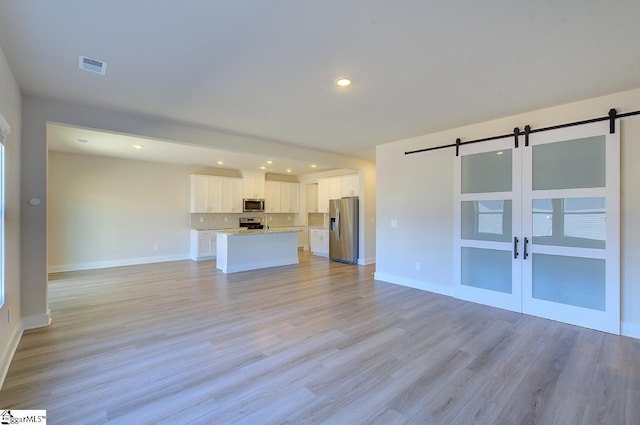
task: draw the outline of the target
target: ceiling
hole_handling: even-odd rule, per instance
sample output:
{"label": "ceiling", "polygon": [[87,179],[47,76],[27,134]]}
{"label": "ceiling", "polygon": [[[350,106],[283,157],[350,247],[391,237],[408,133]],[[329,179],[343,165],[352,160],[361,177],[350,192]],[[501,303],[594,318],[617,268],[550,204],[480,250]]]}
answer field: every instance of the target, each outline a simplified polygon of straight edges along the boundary
{"label": "ceiling", "polygon": [[332,170],[333,166],[314,162],[306,162],[283,158],[269,157],[242,152],[208,148],[113,133],[50,123],[47,126],[47,140],[49,150],[61,152],[102,156],[165,163],[200,166],[236,170],[261,170],[268,173],[298,176],[308,174]]}
{"label": "ceiling", "polygon": [[[0,44],[24,94],[100,107],[234,133],[303,148],[375,161],[375,145],[555,105],[640,87],[639,0],[547,0],[427,1],[405,0],[267,0],[247,2],[211,0],[94,0],[18,1],[0,0]],[[78,70],[78,54],[107,61],[107,74],[103,76]],[[336,78],[347,75],[354,83],[346,89],[335,85]]]}

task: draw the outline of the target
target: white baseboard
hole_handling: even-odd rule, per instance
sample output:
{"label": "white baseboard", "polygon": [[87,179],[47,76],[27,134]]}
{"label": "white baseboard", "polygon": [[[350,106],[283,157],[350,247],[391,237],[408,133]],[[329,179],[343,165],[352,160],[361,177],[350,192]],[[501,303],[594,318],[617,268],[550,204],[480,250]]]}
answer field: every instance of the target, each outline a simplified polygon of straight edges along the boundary
{"label": "white baseboard", "polygon": [[32,329],[49,326],[52,320],[49,308],[46,313],[38,315],[30,316],[22,318],[21,324],[23,330],[27,330]]}
{"label": "white baseboard", "polygon": [[[196,261],[205,261],[209,260],[216,259],[216,256],[214,255],[215,256],[197,257],[190,257],[191,260]],[[171,261],[173,260],[169,260],[167,261]]]}
{"label": "white baseboard", "polygon": [[626,322],[622,322],[621,325],[621,334],[625,336],[640,339],[640,324],[630,323]]}
{"label": "white baseboard", "polygon": [[160,262],[183,260],[190,259],[190,253],[184,254],[135,258],[92,262],[49,266],[48,270],[50,273],[70,271],[84,270],[114,267],[133,265],[146,264]]}
{"label": "white baseboard", "polygon": [[453,296],[453,287],[430,282],[416,280],[384,273],[374,272],[374,279],[390,283],[413,288],[448,296]]}
{"label": "white baseboard", "polygon": [[359,258],[358,260],[358,264],[360,265],[364,265],[375,264],[376,260],[376,258],[374,257],[369,257],[365,258]]}
{"label": "white baseboard", "polygon": [[[454,296],[453,287],[427,282],[415,280],[384,273],[374,272],[374,279],[386,282],[423,290],[448,296]],[[633,338],[640,339],[640,324],[635,323],[621,322],[621,335]]]}
{"label": "white baseboard", "polygon": [[19,326],[16,326],[13,333],[9,339],[8,343],[5,345],[3,350],[0,354],[0,389],[2,388],[12,360],[21,338],[23,331]]}

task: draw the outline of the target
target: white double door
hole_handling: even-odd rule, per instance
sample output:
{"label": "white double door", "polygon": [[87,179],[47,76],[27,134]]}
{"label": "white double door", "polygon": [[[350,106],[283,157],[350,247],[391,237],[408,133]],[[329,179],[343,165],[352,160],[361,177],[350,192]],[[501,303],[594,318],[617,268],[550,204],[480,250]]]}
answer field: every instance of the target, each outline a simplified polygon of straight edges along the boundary
{"label": "white double door", "polygon": [[519,148],[514,148],[514,137],[476,144],[462,145],[455,164],[455,233],[454,238],[455,294],[458,298],[617,334],[620,330],[619,225],[619,133],[609,134],[609,124],[604,122],[536,133],[529,135],[529,146],[524,146],[524,136],[519,138]]}

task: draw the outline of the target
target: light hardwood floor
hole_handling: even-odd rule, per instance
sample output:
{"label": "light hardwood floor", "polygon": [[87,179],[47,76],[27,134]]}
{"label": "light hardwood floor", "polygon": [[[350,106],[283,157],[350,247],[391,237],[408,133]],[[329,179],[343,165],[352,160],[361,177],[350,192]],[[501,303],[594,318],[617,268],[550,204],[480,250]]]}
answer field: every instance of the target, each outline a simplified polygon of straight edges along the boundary
{"label": "light hardwood floor", "polygon": [[430,293],[373,280],[374,266],[348,266],[301,253],[301,264],[224,276],[211,261],[198,263],[186,261],[57,274],[50,276],[50,302],[53,318],[51,327],[25,332],[0,395],[0,408],[46,409],[49,424],[348,424],[640,424],[640,341],[469,303]]}

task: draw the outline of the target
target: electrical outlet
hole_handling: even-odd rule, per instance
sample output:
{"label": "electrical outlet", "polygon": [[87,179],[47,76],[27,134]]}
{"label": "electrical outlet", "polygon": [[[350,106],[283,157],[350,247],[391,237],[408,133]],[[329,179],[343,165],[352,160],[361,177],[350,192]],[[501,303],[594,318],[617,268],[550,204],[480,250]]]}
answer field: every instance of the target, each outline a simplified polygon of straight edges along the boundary
{"label": "electrical outlet", "polygon": [[287,216],[288,221],[292,220],[291,219],[291,216]]}
{"label": "electrical outlet", "polygon": [[224,218],[225,223],[228,222],[228,218],[226,215]]}
{"label": "electrical outlet", "polygon": [[398,223],[396,219],[392,219],[391,222],[391,228],[397,228]]}
{"label": "electrical outlet", "polygon": [[416,262],[415,266],[416,270],[416,271],[420,272],[421,270],[421,264],[420,262]]}
{"label": "electrical outlet", "polygon": [[204,222],[204,217],[200,216],[199,218],[199,222],[202,223]]}
{"label": "electrical outlet", "polygon": [[153,246],[153,250],[156,251],[158,251],[159,247],[159,246],[158,244],[154,244]]}

